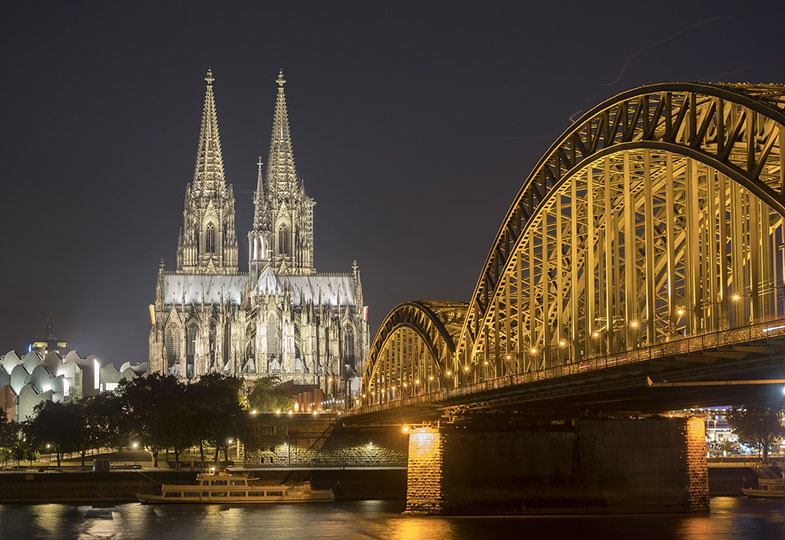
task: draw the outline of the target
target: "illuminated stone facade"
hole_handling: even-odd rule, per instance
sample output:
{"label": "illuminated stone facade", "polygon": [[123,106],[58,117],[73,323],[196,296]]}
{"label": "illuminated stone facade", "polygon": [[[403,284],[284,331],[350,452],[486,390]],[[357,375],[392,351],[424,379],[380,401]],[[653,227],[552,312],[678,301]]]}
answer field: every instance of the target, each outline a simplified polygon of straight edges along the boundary
{"label": "illuminated stone facade", "polygon": [[260,158],[257,164],[257,186],[253,198],[254,212],[253,225],[248,234],[249,272],[239,272],[233,188],[225,179],[214,94],[212,74],[208,70],[207,83],[194,181],[186,187],[183,227],[178,238],[176,271],[166,271],[162,262],[159,269],[154,303],[151,308],[150,357],[151,371],[187,378],[218,372],[252,378],[273,374],[296,383],[318,385],[333,395],[340,392],[361,373],[369,342],[367,311],[364,307],[360,271],[355,261],[348,273],[318,273],[314,264],[314,200],[307,195],[295,167],[282,72],[279,76],[271,140],[266,172]]}

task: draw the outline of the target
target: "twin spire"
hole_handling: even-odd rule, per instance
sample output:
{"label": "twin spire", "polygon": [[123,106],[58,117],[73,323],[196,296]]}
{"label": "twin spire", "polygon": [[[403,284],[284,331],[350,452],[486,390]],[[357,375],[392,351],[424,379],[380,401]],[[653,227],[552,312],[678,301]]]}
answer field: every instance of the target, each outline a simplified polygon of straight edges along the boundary
{"label": "twin spire", "polygon": [[209,67],[205,79],[207,84],[206,88],[200,134],[194,178],[194,187],[199,190],[221,187],[224,185],[224,170],[215,102],[212,84],[215,80]]}
{"label": "twin spire", "polygon": [[[213,85],[215,79],[209,67],[205,78],[206,88],[194,179],[194,186],[198,189],[215,188],[217,183],[223,186],[225,179]],[[294,160],[284,86],[285,82],[283,70],[280,70],[277,79],[278,90],[274,112],[272,133],[266,175],[268,183],[273,189],[281,184],[297,184],[297,177]],[[261,178],[261,158],[259,162],[259,178]],[[258,185],[257,190],[261,194],[262,190]]]}

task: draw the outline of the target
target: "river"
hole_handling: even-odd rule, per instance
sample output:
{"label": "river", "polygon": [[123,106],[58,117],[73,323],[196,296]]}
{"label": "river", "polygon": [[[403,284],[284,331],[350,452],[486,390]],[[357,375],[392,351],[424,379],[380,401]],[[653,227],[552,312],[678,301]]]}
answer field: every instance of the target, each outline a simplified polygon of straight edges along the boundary
{"label": "river", "polygon": [[744,539],[749,540],[782,540],[785,536],[785,499],[752,499],[728,497],[712,498],[710,514],[685,515],[543,516],[502,517],[418,517],[401,515],[402,503],[398,501],[343,501],[332,504],[272,505],[248,507],[198,506],[144,506],[134,503],[122,504],[96,511],[87,506],[56,504],[22,505],[0,505],[0,540],[75,539],[136,539],[187,540],[232,538],[237,540],[318,539],[418,539],[542,538],[557,540],[562,538],[623,540],[704,540]]}

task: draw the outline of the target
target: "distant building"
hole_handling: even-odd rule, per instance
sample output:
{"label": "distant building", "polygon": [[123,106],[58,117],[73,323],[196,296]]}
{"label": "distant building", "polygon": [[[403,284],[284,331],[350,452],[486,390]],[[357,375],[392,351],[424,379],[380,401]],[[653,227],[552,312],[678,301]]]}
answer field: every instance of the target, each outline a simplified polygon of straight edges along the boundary
{"label": "distant building", "polygon": [[59,350],[68,346],[68,342],[56,339],[53,331],[54,323],[51,315],[47,322],[47,336],[40,341],[30,345],[28,352],[21,357],[13,349],[0,357],[0,405],[5,411],[10,420],[22,421],[32,416],[34,407],[42,401],[60,402],[65,400],[97,395],[100,392],[114,390],[122,379],[131,379],[147,372],[147,363],[132,365],[128,363],[123,364],[119,370],[111,363],[104,364],[94,355],[82,358],[74,349],[64,355]]}
{"label": "distant building", "polygon": [[348,273],[323,273],[316,270],[314,256],[314,200],[307,195],[295,168],[282,71],[279,75],[270,148],[264,177],[261,159],[257,164],[257,185],[253,200],[254,215],[252,228],[248,234],[249,272],[239,272],[233,186],[225,180],[211,72],[207,71],[207,83],[194,178],[186,187],[183,226],[178,237],[176,271],[165,271],[162,262],[158,274],[149,343],[151,371],[190,378],[214,372],[238,375],[249,379],[276,374],[284,381],[321,387],[329,394],[340,393],[350,379],[356,382],[369,347],[369,331],[359,269],[355,261]]}

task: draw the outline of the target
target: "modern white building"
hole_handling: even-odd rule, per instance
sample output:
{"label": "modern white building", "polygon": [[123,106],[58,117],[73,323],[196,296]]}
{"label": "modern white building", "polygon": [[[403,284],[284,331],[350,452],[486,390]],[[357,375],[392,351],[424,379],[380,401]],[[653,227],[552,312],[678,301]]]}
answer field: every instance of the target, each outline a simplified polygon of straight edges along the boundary
{"label": "modern white building", "polygon": [[147,363],[132,365],[128,363],[123,364],[119,370],[111,363],[103,364],[94,354],[83,358],[73,349],[64,356],[57,350],[48,351],[44,356],[40,351],[31,349],[27,354],[20,356],[13,349],[0,357],[0,406],[5,410],[9,420],[22,421],[32,416],[34,408],[39,402],[46,401],[60,402],[69,399],[77,399],[116,389],[121,379],[130,379],[147,372]]}

